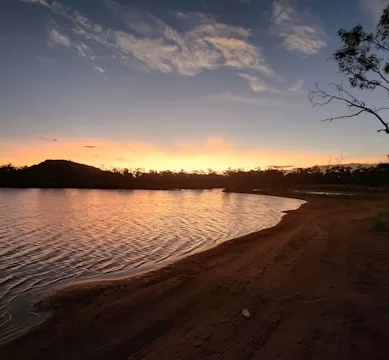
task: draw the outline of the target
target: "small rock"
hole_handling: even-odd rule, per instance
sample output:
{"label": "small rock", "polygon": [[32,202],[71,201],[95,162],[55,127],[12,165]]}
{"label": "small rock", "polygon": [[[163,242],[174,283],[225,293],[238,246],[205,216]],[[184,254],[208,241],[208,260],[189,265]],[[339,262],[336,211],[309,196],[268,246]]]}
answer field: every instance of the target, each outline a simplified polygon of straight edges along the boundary
{"label": "small rock", "polygon": [[242,313],[243,317],[247,318],[247,319],[251,317],[251,315],[249,311],[250,310],[245,309],[241,311],[243,312]]}

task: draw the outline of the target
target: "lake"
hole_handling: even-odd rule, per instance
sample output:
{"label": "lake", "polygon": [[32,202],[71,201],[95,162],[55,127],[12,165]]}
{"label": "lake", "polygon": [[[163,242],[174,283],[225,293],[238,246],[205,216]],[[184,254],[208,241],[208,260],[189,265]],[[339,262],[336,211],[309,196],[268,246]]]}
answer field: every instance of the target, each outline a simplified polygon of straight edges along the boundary
{"label": "lake", "polygon": [[71,282],[87,279],[105,278],[136,274],[157,268],[192,253],[210,248],[224,241],[276,225],[284,215],[284,211],[298,209],[304,201],[284,198],[245,194],[224,193],[220,190],[149,191],[99,190],[78,190],[0,189],[0,342],[4,342],[43,320],[42,316],[34,312],[33,303],[47,292]]}

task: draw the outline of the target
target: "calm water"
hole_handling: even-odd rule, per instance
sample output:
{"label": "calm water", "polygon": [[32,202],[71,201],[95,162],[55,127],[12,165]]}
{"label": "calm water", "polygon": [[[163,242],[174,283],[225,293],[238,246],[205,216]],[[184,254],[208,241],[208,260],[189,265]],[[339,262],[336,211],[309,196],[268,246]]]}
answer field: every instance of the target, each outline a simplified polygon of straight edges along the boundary
{"label": "calm water", "polygon": [[5,341],[40,321],[41,317],[33,312],[32,303],[47,291],[69,282],[90,278],[115,276],[145,271],[172,261],[187,254],[214,246],[223,241],[273,226],[283,217],[283,211],[296,209],[304,202],[299,200],[253,195],[223,193],[219,190],[205,191],[114,191],[92,190],[22,190],[0,189],[0,342]]}

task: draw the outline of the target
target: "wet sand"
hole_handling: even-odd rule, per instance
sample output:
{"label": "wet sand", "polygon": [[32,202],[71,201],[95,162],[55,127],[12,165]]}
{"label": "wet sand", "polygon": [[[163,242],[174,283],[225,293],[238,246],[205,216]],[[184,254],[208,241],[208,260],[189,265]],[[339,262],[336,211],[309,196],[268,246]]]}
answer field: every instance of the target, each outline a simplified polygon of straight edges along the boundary
{"label": "wet sand", "polygon": [[[342,199],[313,196],[308,198],[309,202],[298,210],[288,213],[277,227],[224,243],[208,251],[191,256],[158,271],[136,278],[73,285],[44,300],[39,306],[53,310],[53,316],[41,326],[28,334],[0,348],[0,360],[35,359],[110,359],[383,359],[387,359],[389,332],[389,235],[373,232],[367,218],[386,201],[375,199]],[[249,309],[250,318],[242,316],[242,309]]]}

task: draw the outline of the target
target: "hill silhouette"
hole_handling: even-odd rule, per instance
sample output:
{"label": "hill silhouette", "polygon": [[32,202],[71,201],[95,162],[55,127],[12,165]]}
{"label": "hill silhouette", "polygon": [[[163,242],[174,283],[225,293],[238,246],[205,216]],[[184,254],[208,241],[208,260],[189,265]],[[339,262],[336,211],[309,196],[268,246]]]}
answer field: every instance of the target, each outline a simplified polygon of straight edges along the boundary
{"label": "hill silhouette", "polygon": [[101,188],[99,187],[109,188],[119,186],[118,180],[120,179],[111,172],[102,170],[98,168],[70,161],[62,160],[47,160],[39,164],[32,166],[26,169],[26,174],[29,180],[33,180],[34,184],[38,186],[49,187],[79,187],[83,188],[94,187]]}
{"label": "hill silhouette", "polygon": [[[58,188],[115,188],[121,185],[120,181],[122,177],[110,171],[104,171],[98,168],[66,160],[46,160],[39,164],[12,171],[9,177],[8,186],[25,187]],[[0,184],[3,182],[0,179]]]}
{"label": "hill silhouette", "polygon": [[171,171],[155,172],[157,171],[144,172],[137,170],[120,169],[104,170],[91,166],[66,160],[47,160],[29,167],[17,168],[10,165],[12,164],[0,166],[0,187],[41,188],[80,188],[103,189],[154,189],[158,190],[191,188],[198,189],[220,188],[224,186],[223,181],[223,176],[214,172],[190,174],[183,172],[176,173]]}

